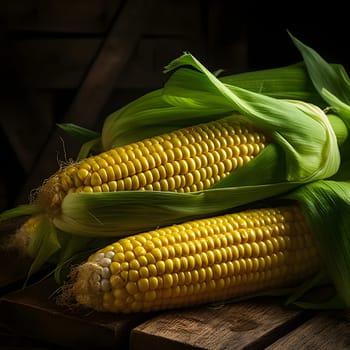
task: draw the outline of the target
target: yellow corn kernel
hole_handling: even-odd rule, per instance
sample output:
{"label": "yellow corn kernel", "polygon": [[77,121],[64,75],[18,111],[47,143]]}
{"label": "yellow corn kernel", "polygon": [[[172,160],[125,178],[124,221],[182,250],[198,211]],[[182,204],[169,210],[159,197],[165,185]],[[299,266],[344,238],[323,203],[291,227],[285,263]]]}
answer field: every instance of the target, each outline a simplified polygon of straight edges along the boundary
{"label": "yellow corn kernel", "polygon": [[39,191],[38,201],[45,210],[58,214],[61,202],[67,193],[82,192],[136,190],[153,190],[186,192],[206,189],[222,179],[237,168],[243,166],[262,151],[269,142],[266,136],[260,131],[249,125],[243,125],[231,119],[227,118],[177,130],[164,135],[157,136],[106,151],[98,155],[92,156],[61,169],[44,184]]}
{"label": "yellow corn kernel", "polygon": [[[172,308],[214,302],[280,287],[291,287],[303,281],[319,270],[320,263],[318,253],[299,206],[285,206],[283,207],[257,209],[189,222],[127,237],[98,251],[84,264],[78,267],[77,279],[72,288],[77,302],[98,310],[127,313]],[[96,273],[101,275],[98,284],[91,276]],[[101,274],[109,261],[109,273]],[[126,261],[128,256],[133,257],[129,265]],[[118,246],[119,253],[114,254]],[[103,284],[103,278],[108,281]],[[94,272],[87,273],[89,269]]]}

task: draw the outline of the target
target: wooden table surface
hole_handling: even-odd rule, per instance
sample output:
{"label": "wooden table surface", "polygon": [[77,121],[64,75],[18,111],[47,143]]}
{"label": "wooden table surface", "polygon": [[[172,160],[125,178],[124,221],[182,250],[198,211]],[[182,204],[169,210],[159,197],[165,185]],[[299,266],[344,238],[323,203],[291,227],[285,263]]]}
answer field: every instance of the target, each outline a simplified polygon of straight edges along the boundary
{"label": "wooden table surface", "polygon": [[45,274],[41,274],[23,289],[23,282],[30,262],[13,254],[0,254],[0,349],[67,349],[71,348],[140,350],[149,349],[155,350],[208,349],[216,350],[223,349],[267,349],[271,350],[284,349],[316,349],[321,350],[350,349],[350,310],[340,311],[308,311],[284,307],[280,298],[261,298],[233,304],[211,305],[176,310],[128,315],[70,310],[56,304],[54,296],[58,287],[51,277],[44,278]]}

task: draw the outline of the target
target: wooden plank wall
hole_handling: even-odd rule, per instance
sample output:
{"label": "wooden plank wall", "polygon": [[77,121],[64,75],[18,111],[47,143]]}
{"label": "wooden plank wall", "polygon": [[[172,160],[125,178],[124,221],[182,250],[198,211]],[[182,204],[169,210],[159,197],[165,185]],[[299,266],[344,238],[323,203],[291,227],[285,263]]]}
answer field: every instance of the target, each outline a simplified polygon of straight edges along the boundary
{"label": "wooden plank wall", "polygon": [[246,66],[243,26],[238,20],[231,24],[235,36],[227,43],[222,43],[222,19],[227,1],[217,3],[199,0],[187,1],[153,0],[149,1],[95,0],[58,1],[22,0],[5,0],[0,3],[0,19],[1,39],[0,71],[2,78],[0,101],[0,119],[1,155],[7,165],[8,171],[0,173],[0,210],[28,201],[31,190],[36,187],[58,167],[57,161],[74,156],[77,146],[71,139],[57,129],[56,122],[75,122],[87,127],[98,128],[108,114],[133,99],[161,85],[165,79],[162,70],[165,65],[184,51],[189,51],[214,69],[228,67],[234,71],[244,71]]}

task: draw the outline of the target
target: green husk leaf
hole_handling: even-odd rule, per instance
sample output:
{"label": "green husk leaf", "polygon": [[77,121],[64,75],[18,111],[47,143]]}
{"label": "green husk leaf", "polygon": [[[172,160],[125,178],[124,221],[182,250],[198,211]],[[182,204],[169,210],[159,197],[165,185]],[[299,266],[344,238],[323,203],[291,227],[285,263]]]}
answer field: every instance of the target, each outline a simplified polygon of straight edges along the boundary
{"label": "green husk leaf", "polygon": [[62,214],[52,220],[54,225],[64,231],[80,235],[95,237],[120,237],[177,223],[218,214],[228,211],[237,210],[243,205],[288,191],[301,183],[285,183],[280,184],[216,188],[196,192],[184,193],[153,191],[123,191],[107,193],[73,193],[66,196],[62,203]]}
{"label": "green husk leaf", "polygon": [[301,187],[289,194],[287,198],[294,199],[299,202],[309,223],[316,240],[319,245],[325,267],[328,273],[328,277],[334,284],[339,294],[345,305],[350,306],[350,181],[321,180]]}
{"label": "green husk leaf", "polygon": [[342,149],[345,143],[349,141],[349,130],[345,123],[343,119],[333,113],[327,113],[327,117],[337,137],[338,144]]}
{"label": "green husk leaf", "polygon": [[[311,80],[319,94],[328,105],[329,108],[342,118],[348,129],[350,128],[350,79],[344,67],[340,64],[333,64],[329,63],[323,58],[313,49],[303,43],[288,32],[293,42],[302,55]],[[340,147],[342,162],[350,160],[350,142],[349,140]],[[346,174],[341,176],[347,177],[349,175]]]}
{"label": "green husk leaf", "polygon": [[[162,89],[155,90],[135,100],[107,117],[102,130],[102,149],[108,149],[183,127],[222,118],[237,112],[243,112],[230,102],[240,86],[248,87],[254,90],[253,83],[255,76],[259,76],[255,82],[261,86],[257,90],[263,90],[264,93],[290,99],[295,96],[293,91],[297,91],[300,86],[305,86],[299,96],[304,97],[303,101],[308,101],[307,97],[309,88],[313,97],[312,101],[321,101],[302,64],[276,69],[276,73],[272,70],[253,72],[235,76],[223,77],[222,80],[237,81],[237,86],[221,83],[219,79],[209,72],[190,54],[185,54],[169,64],[165,69],[165,74],[178,69],[185,73],[187,62],[196,71],[196,81],[193,86],[190,75],[181,81],[181,77],[175,76],[177,72],[173,72],[169,80]],[[170,91],[175,84],[182,86],[183,90],[181,98]],[[194,91],[202,93],[200,102],[185,98],[191,96]],[[240,95],[239,98],[250,104],[252,97],[263,95],[259,94],[253,95],[247,100],[245,96]],[[279,83],[274,84],[278,72],[284,73],[281,77]],[[231,90],[231,86],[233,90],[227,100],[224,93],[225,90]],[[295,72],[300,72],[294,77],[295,83],[291,82]],[[289,77],[289,85],[284,79],[285,75]],[[201,82],[198,76],[203,76]],[[260,88],[266,84],[266,89]],[[266,83],[270,78],[270,84]]]}
{"label": "green husk leaf", "polygon": [[61,249],[60,243],[58,239],[56,229],[49,218],[45,215],[42,215],[39,223],[36,228],[31,237],[30,242],[28,249],[29,255],[33,257],[33,261],[28,272],[27,276],[27,280],[35,273],[39,271],[42,267],[50,261],[50,259],[55,253]]}
{"label": "green husk leaf", "polygon": [[187,126],[202,122],[218,119],[231,114],[221,106],[212,107],[210,110],[206,110],[188,109],[186,105],[182,106],[175,106],[167,102],[163,96],[163,89],[158,89],[147,94],[133,101],[127,105],[108,116],[103,125],[101,137],[102,141],[102,148],[106,150],[150,137],[164,133]]}
{"label": "green husk leaf", "polygon": [[96,238],[73,235],[59,230],[59,235],[61,246],[62,247],[55,258],[49,260],[56,265],[54,272],[54,277],[57,283],[61,284],[67,277],[71,269],[71,266],[81,263],[88,258],[88,256],[94,252],[98,249],[103,247],[110,243],[112,243],[112,239],[102,238]]}
{"label": "green husk leaf", "polygon": [[101,138],[99,137],[94,139],[93,139],[84,143],[81,147],[78,154],[77,159],[77,160],[81,160],[87,157],[91,154],[96,154],[101,152]]}
{"label": "green husk leaf", "polygon": [[288,66],[242,73],[218,77],[221,82],[255,92],[270,96],[275,98],[299,100],[315,104],[322,107],[325,106],[325,102],[320,96],[318,92],[315,88],[308,74],[308,72],[303,62],[299,62]]}
{"label": "green husk leaf", "polygon": [[100,135],[99,133],[93,130],[82,127],[72,123],[61,123],[57,124],[57,126],[66,132],[66,133],[80,141],[84,143],[90,141],[99,137]]}
{"label": "green husk leaf", "polygon": [[[163,89],[156,90],[139,98],[106,118],[102,132],[102,148],[107,149],[183,127],[222,118],[230,115],[238,119],[244,119],[265,131],[284,151],[287,178],[280,178],[279,181],[301,181],[305,182],[333,175],[339,166],[340,157],[334,132],[328,120],[320,109],[300,101],[290,100],[281,100],[222,83],[190,54],[185,54],[172,62],[165,68],[165,72],[172,73]],[[281,158],[275,161],[283,162]]]}
{"label": "green husk leaf", "polygon": [[[189,109],[208,110],[214,106],[226,106],[228,110],[242,114],[249,122],[265,131],[272,139],[277,144],[283,149],[286,160],[286,178],[279,181],[308,181],[333,175],[338,169],[340,162],[340,157],[335,134],[325,114],[316,106],[299,101],[291,100],[281,100],[232,86],[228,87],[223,84],[190,54],[185,54],[167,66],[166,71],[174,71],[165,86],[164,95],[167,100],[174,105],[187,105]],[[264,183],[269,183],[268,178]]]}
{"label": "green husk leaf", "polygon": [[339,64],[330,64],[325,60],[313,49],[300,41],[289,32],[288,32],[293,42],[302,55],[311,79],[315,87],[321,96],[339,115],[344,117],[344,120],[350,128],[350,80],[344,67]]}
{"label": "green husk leaf", "polygon": [[[182,120],[177,124],[175,119],[172,124],[165,126],[161,124],[158,125],[160,117],[169,113],[170,117],[169,123],[180,111],[173,109],[171,105],[159,99],[162,93],[162,89],[158,89],[139,98],[109,115],[105,123],[103,134],[103,144],[97,144],[91,149],[86,145],[82,146],[86,148],[80,152],[79,160],[91,152],[98,153],[116,146],[136,141],[143,138],[170,131],[187,125]],[[219,77],[223,70],[214,73],[222,83],[239,87],[276,98],[303,100],[321,106],[324,102],[313,85],[308,75],[307,71],[303,62],[278,68],[248,72],[224,76]],[[100,134],[73,124],[59,124],[59,126],[68,133],[85,143],[101,136]],[[130,123],[124,124],[125,116],[134,118],[135,125],[129,130]],[[142,118],[142,115],[150,108],[150,117]],[[152,121],[152,114],[157,124],[156,126]],[[202,122],[207,121],[203,117]],[[160,113],[159,117],[156,116]]]}
{"label": "green husk leaf", "polygon": [[[102,143],[93,149],[94,153],[98,153],[105,150],[173,130],[182,127],[193,125],[194,121],[198,123],[220,118],[227,115],[221,108],[212,110],[205,113],[194,110],[182,109],[178,106],[175,107],[162,98],[163,89],[157,89],[133,101],[127,105],[108,116],[105,121],[102,132]],[[217,78],[229,87],[232,85],[276,98],[285,99],[293,99],[306,101],[322,107],[325,103],[313,85],[303,62],[278,68],[248,72],[219,77]],[[222,70],[213,75],[217,76]],[[89,154],[84,150],[83,155]],[[90,139],[94,138],[93,134]]]}
{"label": "green husk leaf", "polygon": [[72,123],[60,123],[62,124],[57,124],[60,128],[73,137],[83,143],[76,159],[79,160],[85,158],[91,154],[98,153],[102,152],[100,133],[77,125]]}
{"label": "green husk leaf", "polygon": [[[286,177],[285,171],[285,161],[282,150],[275,144],[270,144],[256,157],[251,161],[247,163],[244,167],[240,168],[228,175],[222,180],[216,184],[215,184],[210,188],[222,188],[235,186],[239,187],[248,186],[266,185],[274,183],[279,183],[281,179]],[[255,176],[256,172],[256,169],[259,169],[259,176]],[[266,183],[266,179],[270,179],[268,183]]]}
{"label": "green husk leaf", "polygon": [[29,238],[29,244],[27,248],[28,254],[33,260],[27,274],[26,284],[32,275],[45,267],[52,268],[51,272],[58,284],[63,283],[72,266],[80,263],[87,259],[90,254],[112,242],[112,238],[97,237],[99,238],[74,235],[63,231],[54,226],[49,218],[45,214],[41,215],[39,223]]}
{"label": "green husk leaf", "polygon": [[4,211],[0,214],[0,222],[3,221],[12,219],[20,216],[24,216],[36,214],[41,212],[41,208],[39,208],[36,204],[32,203],[30,204],[22,204],[17,206],[13,208],[8,209]]}

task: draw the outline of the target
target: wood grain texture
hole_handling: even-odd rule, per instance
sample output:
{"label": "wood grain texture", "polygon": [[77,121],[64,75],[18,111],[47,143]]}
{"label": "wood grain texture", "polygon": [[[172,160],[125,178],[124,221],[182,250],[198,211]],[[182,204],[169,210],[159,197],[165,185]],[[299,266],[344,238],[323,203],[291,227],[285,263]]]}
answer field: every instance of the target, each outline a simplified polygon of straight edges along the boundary
{"label": "wood grain texture", "polygon": [[350,349],[350,310],[346,311],[337,311],[321,312],[316,316],[304,323],[296,329],[283,337],[268,347],[266,348],[269,350],[284,350],[307,349],[330,350],[345,350]]}
{"label": "wood grain texture", "polygon": [[294,310],[287,310],[271,300],[261,301],[246,302],[218,307],[204,307],[174,312],[165,313],[148,321],[132,330],[131,337],[130,350],[136,350],[148,348],[155,350],[165,349],[169,350],[182,349],[210,349],[214,350],[225,349],[239,349],[262,348],[276,340],[298,324],[306,316],[302,312]]}

